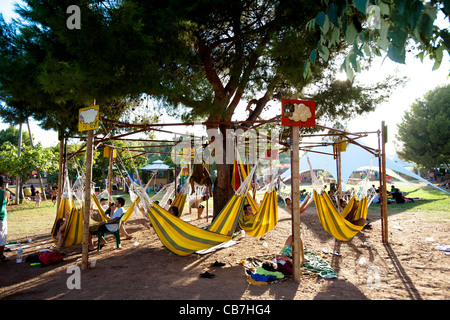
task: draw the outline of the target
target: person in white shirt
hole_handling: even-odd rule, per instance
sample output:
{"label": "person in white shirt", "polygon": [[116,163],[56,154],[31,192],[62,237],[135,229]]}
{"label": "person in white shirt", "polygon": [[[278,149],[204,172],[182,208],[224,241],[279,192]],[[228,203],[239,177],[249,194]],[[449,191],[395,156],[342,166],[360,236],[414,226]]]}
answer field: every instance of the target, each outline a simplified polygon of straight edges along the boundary
{"label": "person in white shirt", "polygon": [[124,214],[123,206],[125,205],[125,199],[122,197],[118,197],[115,202],[111,208],[111,212],[115,208],[114,212],[108,220],[99,222],[98,224],[93,226],[89,228],[89,242],[88,250],[94,250],[92,235],[98,235],[99,231],[106,229],[110,232],[114,232],[118,230],[119,226],[116,222],[120,220]]}

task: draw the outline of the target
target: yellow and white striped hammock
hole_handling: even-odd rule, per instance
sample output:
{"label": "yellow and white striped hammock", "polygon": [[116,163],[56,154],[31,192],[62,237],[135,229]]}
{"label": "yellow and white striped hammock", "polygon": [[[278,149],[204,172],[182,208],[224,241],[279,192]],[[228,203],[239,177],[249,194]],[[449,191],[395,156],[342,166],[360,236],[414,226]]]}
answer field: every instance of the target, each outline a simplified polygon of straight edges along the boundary
{"label": "yellow and white striped hammock", "polygon": [[249,218],[243,213],[240,215],[239,224],[240,228],[244,230],[248,235],[255,237],[259,237],[263,235],[274,228],[278,221],[278,215],[277,194],[275,190],[270,191],[272,192],[266,192],[260,206],[257,205],[255,201],[251,195],[247,194],[246,200],[251,206],[255,215]]}
{"label": "yellow and white striped hammock", "polygon": [[353,221],[363,218],[366,219],[368,210],[368,201],[367,196],[358,201],[354,195],[341,213],[339,213],[334,206],[327,192],[320,194],[313,190],[315,204],[319,219],[324,229],[335,238],[342,241],[349,241],[365,227],[363,226],[358,226],[344,218],[350,213],[356,201],[357,206]]}

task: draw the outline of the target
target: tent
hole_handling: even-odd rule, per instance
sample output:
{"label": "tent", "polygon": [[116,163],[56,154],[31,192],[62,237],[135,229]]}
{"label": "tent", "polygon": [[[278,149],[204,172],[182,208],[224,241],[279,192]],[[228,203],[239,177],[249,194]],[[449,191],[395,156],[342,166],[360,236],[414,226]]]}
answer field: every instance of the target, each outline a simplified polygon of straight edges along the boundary
{"label": "tent", "polygon": [[156,160],[151,164],[145,166],[139,169],[140,170],[149,170],[154,171],[163,170],[167,170],[174,169],[169,166],[165,164],[160,160]]}
{"label": "tent", "polygon": [[[348,144],[346,150],[347,151],[341,153],[341,174],[343,189],[345,189],[348,180],[353,172],[359,169],[370,169],[374,171],[379,171],[378,158],[359,146],[352,144]],[[300,173],[311,170],[307,161],[309,159],[313,170],[325,170],[331,174],[337,180],[337,173],[336,162],[333,156],[333,146],[323,146],[321,147],[313,148],[314,152],[306,152],[300,159]],[[433,184],[405,168],[394,161],[386,157],[386,170],[389,175],[402,181],[406,181],[396,173],[401,173],[426,183],[448,194],[450,194],[447,190],[441,188]],[[281,180],[285,181],[291,178],[291,169],[287,169],[281,176]]]}

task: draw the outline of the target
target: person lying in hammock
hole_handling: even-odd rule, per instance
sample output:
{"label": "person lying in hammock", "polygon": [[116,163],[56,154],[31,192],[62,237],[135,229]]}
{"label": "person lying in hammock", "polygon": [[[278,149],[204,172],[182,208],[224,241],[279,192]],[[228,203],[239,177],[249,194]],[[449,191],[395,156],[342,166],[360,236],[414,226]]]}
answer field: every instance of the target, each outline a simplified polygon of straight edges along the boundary
{"label": "person lying in hammock", "polygon": [[59,251],[61,250],[61,247],[64,240],[65,228],[66,230],[67,223],[70,213],[69,211],[66,211],[66,214],[64,218],[61,218],[57,220],[55,230],[53,234],[53,238],[57,239],[57,244],[54,250]]}
{"label": "person lying in hammock", "polygon": [[[358,207],[358,203],[359,202],[355,201],[353,202],[353,206],[350,211],[344,218],[353,224],[359,226],[365,226],[367,222],[366,219],[362,218],[353,221],[355,213],[356,213]],[[340,199],[340,205],[342,211],[345,207],[346,207],[347,203],[344,199]]]}
{"label": "person lying in hammock", "polygon": [[[311,197],[310,196],[308,193],[305,198],[301,203],[299,209],[301,215],[313,201],[309,201]],[[293,205],[292,200],[289,198],[286,198],[285,200],[286,208],[292,215]]]}

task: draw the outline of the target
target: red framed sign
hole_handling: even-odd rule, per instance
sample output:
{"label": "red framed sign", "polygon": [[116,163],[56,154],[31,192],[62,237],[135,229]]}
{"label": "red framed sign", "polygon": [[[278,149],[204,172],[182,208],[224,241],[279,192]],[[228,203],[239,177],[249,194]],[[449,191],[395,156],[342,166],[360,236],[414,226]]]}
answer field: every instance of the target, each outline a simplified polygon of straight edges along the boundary
{"label": "red framed sign", "polygon": [[315,101],[296,100],[286,99],[282,99],[282,117],[281,124],[284,126],[294,126],[315,127]]}

